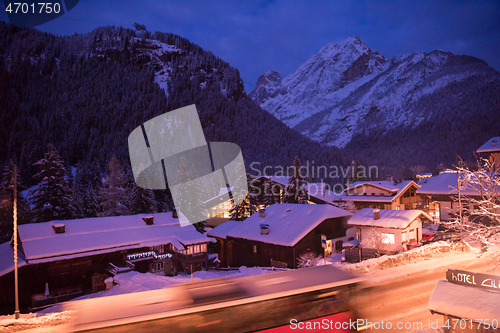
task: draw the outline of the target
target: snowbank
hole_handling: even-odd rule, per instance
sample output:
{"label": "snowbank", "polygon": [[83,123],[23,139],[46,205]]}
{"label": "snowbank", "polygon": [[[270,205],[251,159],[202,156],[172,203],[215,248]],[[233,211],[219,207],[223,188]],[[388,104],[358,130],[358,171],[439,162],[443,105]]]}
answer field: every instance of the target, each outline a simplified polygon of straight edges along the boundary
{"label": "snowbank", "polygon": [[362,261],[358,263],[345,263],[341,266],[346,270],[353,272],[365,272],[399,266],[434,258],[437,258],[453,254],[468,252],[472,252],[474,250],[466,243],[457,243],[451,244],[444,241],[439,241],[422,246],[403,253],[392,255],[385,255],[378,258],[374,258]]}

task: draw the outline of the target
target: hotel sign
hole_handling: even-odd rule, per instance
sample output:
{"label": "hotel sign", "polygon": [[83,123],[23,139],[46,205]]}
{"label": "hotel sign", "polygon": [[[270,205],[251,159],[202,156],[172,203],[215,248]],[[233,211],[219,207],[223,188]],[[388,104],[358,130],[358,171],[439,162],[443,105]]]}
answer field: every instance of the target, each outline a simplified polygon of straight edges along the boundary
{"label": "hotel sign", "polygon": [[447,270],[446,277],[449,282],[456,284],[468,286],[490,290],[500,292],[500,276],[479,273],[475,273],[466,271],[456,270]]}

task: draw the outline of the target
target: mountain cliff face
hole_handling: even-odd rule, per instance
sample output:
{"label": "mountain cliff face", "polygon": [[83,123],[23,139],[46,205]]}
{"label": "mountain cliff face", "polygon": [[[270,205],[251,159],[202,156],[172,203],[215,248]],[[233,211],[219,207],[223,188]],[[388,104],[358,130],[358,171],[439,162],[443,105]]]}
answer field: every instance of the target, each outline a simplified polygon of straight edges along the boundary
{"label": "mountain cliff face", "polygon": [[[347,39],[344,43],[326,45],[315,55],[282,80],[280,87],[273,87],[274,93],[264,94],[265,87],[257,84],[254,91],[261,91],[259,96],[268,96],[259,100],[250,94],[259,105],[293,129],[317,141],[331,146],[344,147],[356,136],[370,137],[370,133],[375,133],[379,136],[396,128],[416,129],[420,124],[432,121],[441,111],[436,103],[426,103],[447,89],[453,89],[444,95],[444,104],[452,105],[468,90],[493,83],[497,86],[500,74],[481,60],[468,56],[457,56],[444,51],[421,52],[395,57],[389,61],[355,37]],[[469,115],[449,113],[449,120],[454,121],[456,117],[462,118],[461,122],[474,121]],[[498,102],[497,98],[484,107],[493,115]],[[487,95],[494,95],[499,93],[489,91]],[[470,102],[462,100],[462,104]]]}
{"label": "mountain cliff face", "polygon": [[258,78],[257,82],[257,86],[248,96],[259,104],[261,104],[267,99],[276,97],[278,95],[280,86],[281,86],[282,80],[281,76],[276,71],[271,71],[263,74]]}

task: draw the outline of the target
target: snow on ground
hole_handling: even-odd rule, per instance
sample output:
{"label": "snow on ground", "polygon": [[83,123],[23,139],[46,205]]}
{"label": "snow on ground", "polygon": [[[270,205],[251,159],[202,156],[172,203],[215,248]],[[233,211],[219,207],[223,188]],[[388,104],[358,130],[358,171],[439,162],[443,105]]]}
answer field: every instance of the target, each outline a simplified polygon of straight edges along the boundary
{"label": "snow on ground", "polygon": [[41,316],[37,313],[21,314],[19,319],[16,320],[13,315],[0,316],[0,332],[15,332],[19,331],[28,332],[35,332],[39,333],[44,332],[55,332],[59,331],[61,332],[66,331],[64,324],[68,322],[71,317],[70,311],[66,311],[64,312],[58,312],[47,314]]}
{"label": "snow on ground", "polygon": [[380,257],[362,261],[358,263],[345,263],[341,266],[346,270],[356,273],[372,272],[412,263],[420,263],[422,265],[427,266],[426,260],[440,258],[445,256],[448,257],[452,255],[475,252],[475,250],[469,245],[467,243],[463,244],[458,243],[452,244],[443,241],[439,241],[415,248],[415,249],[398,254],[392,255],[385,255]]}

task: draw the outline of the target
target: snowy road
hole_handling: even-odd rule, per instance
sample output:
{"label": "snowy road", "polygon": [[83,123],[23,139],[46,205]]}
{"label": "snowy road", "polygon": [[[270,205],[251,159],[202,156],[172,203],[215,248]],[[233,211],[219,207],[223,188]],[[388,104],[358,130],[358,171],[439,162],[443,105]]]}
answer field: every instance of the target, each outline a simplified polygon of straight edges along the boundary
{"label": "snowy road", "polygon": [[477,272],[488,272],[492,274],[499,274],[500,268],[491,271],[495,266],[496,262],[492,260],[489,255],[478,259],[475,254],[470,253],[450,257],[445,257],[428,261],[428,265],[424,263],[417,263],[389,269],[365,276],[368,280],[366,287],[360,291],[354,302],[359,312],[360,317],[372,323],[375,328],[366,330],[376,332],[413,332],[420,329],[428,329],[431,322],[435,324],[438,320],[440,328],[443,324],[442,316],[431,314],[428,305],[429,298],[437,281],[445,278],[445,273],[448,268],[459,269]]}

